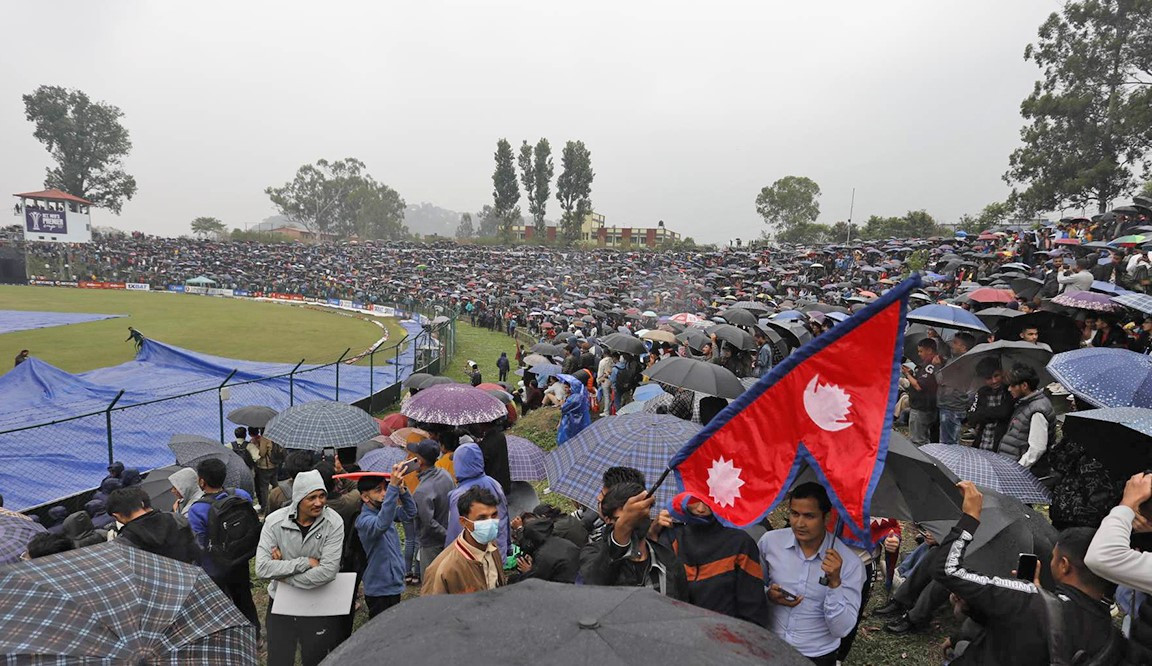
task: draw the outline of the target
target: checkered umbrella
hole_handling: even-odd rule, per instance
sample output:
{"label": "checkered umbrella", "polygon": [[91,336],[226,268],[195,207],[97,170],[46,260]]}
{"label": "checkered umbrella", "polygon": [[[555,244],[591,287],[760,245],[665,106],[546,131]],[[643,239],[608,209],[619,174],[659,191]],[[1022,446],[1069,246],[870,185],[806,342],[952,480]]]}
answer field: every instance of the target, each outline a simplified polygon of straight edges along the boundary
{"label": "checkered umbrella", "polygon": [[27,544],[32,538],[38,534],[46,531],[44,527],[21,514],[0,509],[0,565],[19,561],[21,555],[25,552]]}
{"label": "checkered umbrella", "polygon": [[520,436],[506,435],[509,460],[510,476],[512,481],[538,481],[547,479],[544,451],[531,441]]}
{"label": "checkered umbrella", "polygon": [[1136,293],[1127,293],[1118,296],[1114,296],[1111,300],[1115,303],[1134,309],[1146,314],[1152,314],[1152,296]]}
{"label": "checkered umbrella", "polygon": [[9,566],[0,571],[0,653],[18,663],[78,664],[97,663],[199,664],[206,666],[254,666],[258,663],[255,629],[201,569],[130,547],[108,542]]}
{"label": "checkered umbrella", "polygon": [[344,448],[355,447],[364,441],[380,434],[379,425],[368,413],[349,404],[333,401],[319,400],[292,406],[282,411],[268,423],[264,436],[287,449],[321,451],[325,448]]}
{"label": "checkered umbrella", "polygon": [[227,471],[224,487],[235,487],[243,489],[251,495],[255,492],[253,475],[243,460],[232,450],[211,439],[195,435],[176,434],[171,437],[169,445],[179,465],[194,468],[202,461],[209,458],[219,459],[225,463]]}
{"label": "checkered umbrella", "polygon": [[[650,482],[654,482],[667,467],[668,461],[700,430],[700,426],[671,415],[643,413],[603,417],[547,455],[545,463],[551,491],[567,497],[589,507],[595,506],[597,497],[602,487],[602,473],[611,466],[628,466],[642,471]],[[657,493],[657,503],[663,506],[682,490],[673,476],[669,476]]]}
{"label": "checkered umbrella", "polygon": [[1030,471],[1013,460],[994,452],[962,446],[939,444],[927,444],[920,447],[921,451],[939,461],[962,480],[967,480],[1030,504],[1047,504],[1051,502],[1050,493]]}
{"label": "checkered umbrella", "polygon": [[406,449],[396,446],[387,445],[368,452],[358,462],[362,471],[390,473],[394,465],[413,457]]}
{"label": "checkered umbrella", "polygon": [[418,422],[456,426],[491,422],[507,416],[507,409],[500,401],[484,390],[461,384],[445,384],[424,389],[410,399],[402,411],[409,418]]}

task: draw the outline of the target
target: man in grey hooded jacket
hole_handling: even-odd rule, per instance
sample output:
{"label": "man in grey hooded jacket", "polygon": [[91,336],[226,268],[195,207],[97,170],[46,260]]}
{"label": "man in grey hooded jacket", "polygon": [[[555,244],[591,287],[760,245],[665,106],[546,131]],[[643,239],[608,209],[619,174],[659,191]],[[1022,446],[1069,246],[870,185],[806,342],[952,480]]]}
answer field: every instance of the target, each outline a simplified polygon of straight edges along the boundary
{"label": "man in grey hooded jacket", "polygon": [[[269,596],[274,598],[280,584],[303,589],[313,589],[333,581],[339,571],[344,539],[344,524],[342,518],[332,509],[326,506],[327,496],[322,477],[317,470],[298,473],[293,483],[291,504],[266,516],[256,555],[255,573],[258,577],[272,579],[268,587]],[[278,615],[271,613],[271,602],[266,619],[269,666],[292,665],[295,661],[296,649],[299,644],[303,666],[315,666],[337,645],[342,636],[340,625],[343,616],[317,617]]]}

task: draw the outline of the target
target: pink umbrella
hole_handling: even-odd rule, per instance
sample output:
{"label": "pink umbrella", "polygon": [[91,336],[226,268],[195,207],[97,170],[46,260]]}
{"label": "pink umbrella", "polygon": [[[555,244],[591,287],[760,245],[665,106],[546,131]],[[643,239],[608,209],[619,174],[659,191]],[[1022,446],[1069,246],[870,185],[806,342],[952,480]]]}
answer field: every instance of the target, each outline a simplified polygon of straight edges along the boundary
{"label": "pink umbrella", "polygon": [[669,319],[671,321],[686,325],[689,325],[701,321],[701,318],[694,314],[684,312],[682,313],[674,314]]}

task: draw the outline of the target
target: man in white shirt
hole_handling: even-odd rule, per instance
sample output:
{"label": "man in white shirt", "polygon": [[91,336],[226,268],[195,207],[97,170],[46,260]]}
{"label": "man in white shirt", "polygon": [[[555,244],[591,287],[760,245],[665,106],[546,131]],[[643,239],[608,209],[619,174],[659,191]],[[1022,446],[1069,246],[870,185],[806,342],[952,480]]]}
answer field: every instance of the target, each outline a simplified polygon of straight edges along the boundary
{"label": "man in white shirt", "polygon": [[1026,364],[1015,364],[1012,369],[1008,381],[1009,392],[1016,401],[1007,429],[999,444],[998,453],[1019,462],[1023,467],[1031,467],[1049,447],[1054,437],[1055,413],[1050,401],[1038,385],[1039,381],[1036,370]]}
{"label": "man in white shirt", "polygon": [[1070,270],[1057,277],[1057,282],[1061,285],[1060,294],[1069,291],[1088,291],[1092,288],[1093,278],[1091,273],[1085,270],[1084,261],[1079,258]]}

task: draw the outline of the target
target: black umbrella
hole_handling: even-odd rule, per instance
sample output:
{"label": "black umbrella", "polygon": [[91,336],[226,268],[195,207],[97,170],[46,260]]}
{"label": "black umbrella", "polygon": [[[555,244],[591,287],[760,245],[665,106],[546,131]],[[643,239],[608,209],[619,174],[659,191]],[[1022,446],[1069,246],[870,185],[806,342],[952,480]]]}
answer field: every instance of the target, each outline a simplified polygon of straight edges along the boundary
{"label": "black umbrella", "polygon": [[766,324],[776,330],[785,341],[793,348],[798,348],[812,339],[810,331],[804,325],[794,321],[783,321],[768,319]]}
{"label": "black umbrella", "polygon": [[1042,310],[1030,313],[1003,321],[997,332],[997,338],[1005,340],[1019,340],[1020,333],[1026,328],[1033,327],[1038,328],[1039,342],[1049,345],[1054,354],[1080,348],[1080,332],[1072,318],[1064,314]]}
{"label": "black umbrella", "polygon": [[692,390],[709,395],[730,399],[736,398],[744,392],[744,387],[737,376],[728,369],[714,363],[679,357],[669,357],[658,362],[644,372],[651,380],[678,387]]}
{"label": "black umbrella", "polygon": [[1114,479],[1124,480],[1139,472],[1143,472],[1152,467],[1152,409],[1136,407],[1114,407],[1067,413],[1063,426],[1063,432],[1069,439],[1082,445],[1086,453],[1104,465]]}
{"label": "black umbrella", "polygon": [[811,663],[775,634],[754,624],[674,600],[646,587],[576,586],[530,579],[516,584],[474,594],[425,596],[407,601],[377,616],[343,643],[322,662],[322,666],[372,662],[385,654],[395,663],[422,663],[428,660],[428,645],[434,645],[438,663],[537,663],[558,666],[595,664],[599,666],[630,666],[635,664],[798,665]]}
{"label": "black umbrella", "polygon": [[704,330],[696,327],[689,327],[682,332],[676,335],[676,339],[691,348],[698,351],[702,348],[702,346],[710,341],[709,335],[705,333]]}
{"label": "black umbrella", "polygon": [[169,447],[175,455],[177,463],[182,466],[195,468],[200,462],[208,458],[214,458],[223,461],[227,468],[225,487],[238,487],[254,495],[255,491],[253,476],[242,458],[229,448],[211,439],[194,435],[177,434],[171,437]]}
{"label": "black umbrella", "polygon": [[730,324],[738,326],[756,326],[758,322],[757,316],[751,312],[741,308],[731,307],[721,312],[720,316]]}
{"label": "black umbrella", "polygon": [[533,345],[530,349],[533,353],[541,354],[547,356],[553,356],[562,355],[564,352],[564,348],[558,345],[547,343],[538,343]]}
{"label": "black umbrella", "polygon": [[171,465],[149,471],[140,486],[149,496],[153,508],[160,511],[170,511],[174,497],[171,493],[172,485],[169,480],[172,475],[185,467],[179,465]]}
{"label": "black umbrella", "polygon": [[0,613],[0,653],[19,663],[205,664],[257,666],[256,630],[202,569],[142,550],[114,543],[104,543],[0,568],[0,607],[12,611]]}
{"label": "black umbrella", "polygon": [[411,374],[403,380],[401,385],[403,389],[421,389],[426,381],[434,376],[431,373],[417,372]]}
{"label": "black umbrella", "polygon": [[980,319],[990,330],[995,331],[1005,319],[1021,316],[1025,313],[1010,308],[998,307],[986,308],[975,313],[978,319]]}
{"label": "black umbrella", "polygon": [[227,419],[231,422],[240,425],[257,428],[264,428],[271,419],[278,413],[275,409],[265,406],[246,406],[233,410],[227,415]]}
{"label": "black umbrella", "polygon": [[720,324],[704,330],[710,335],[715,335],[717,339],[728,343],[741,350],[751,351],[756,349],[755,339],[750,333],[730,324]]}
{"label": "black umbrella", "polygon": [[600,339],[600,343],[605,347],[611,350],[638,356],[647,353],[647,348],[642,341],[632,336],[620,333],[614,333]]}
{"label": "black umbrella", "polygon": [[1008,372],[1016,363],[1027,365],[1036,370],[1042,386],[1050,383],[1052,378],[1046,367],[1053,354],[1048,345],[1031,343],[1020,340],[1012,341],[1000,340],[995,342],[976,345],[966,353],[954,359],[939,370],[937,379],[942,384],[969,391],[978,389],[982,381],[976,374],[976,366],[985,358],[995,358],[1003,372]]}

